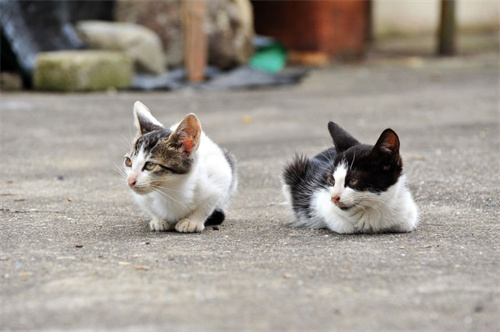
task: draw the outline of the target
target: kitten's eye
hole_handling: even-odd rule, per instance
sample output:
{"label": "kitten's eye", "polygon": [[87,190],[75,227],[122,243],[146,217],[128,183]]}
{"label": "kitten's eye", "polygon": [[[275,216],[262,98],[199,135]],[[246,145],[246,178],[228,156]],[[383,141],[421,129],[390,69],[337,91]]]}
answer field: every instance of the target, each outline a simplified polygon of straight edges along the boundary
{"label": "kitten's eye", "polygon": [[143,169],[144,169],[148,171],[152,171],[156,166],[157,165],[151,162],[146,162]]}
{"label": "kitten's eye", "polygon": [[126,157],[125,161],[125,165],[126,167],[130,167],[132,166],[132,162],[130,158]]}
{"label": "kitten's eye", "polygon": [[335,177],[334,179],[333,175],[332,173],[329,177],[329,181],[332,186],[336,185],[335,184]]}
{"label": "kitten's eye", "polygon": [[384,165],[383,168],[384,171],[386,171],[390,170],[391,166],[389,165]]}
{"label": "kitten's eye", "polygon": [[356,186],[358,183],[359,182],[358,179],[353,178],[349,180],[348,183],[349,186],[352,187]]}

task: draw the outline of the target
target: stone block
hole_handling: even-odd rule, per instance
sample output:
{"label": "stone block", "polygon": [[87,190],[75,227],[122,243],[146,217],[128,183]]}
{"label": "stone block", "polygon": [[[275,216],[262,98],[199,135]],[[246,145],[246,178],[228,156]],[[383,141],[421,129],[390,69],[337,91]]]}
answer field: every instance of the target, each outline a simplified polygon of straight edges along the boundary
{"label": "stone block", "polygon": [[208,11],[207,30],[209,50],[209,64],[225,69],[245,64],[252,56],[254,51],[253,47],[254,29],[253,12],[252,5],[249,0],[213,0],[207,1]]}
{"label": "stone block", "polygon": [[183,45],[182,22],[181,0],[170,0],[166,1],[150,0],[117,0],[115,10],[115,21],[133,23],[142,25],[154,31],[161,39],[163,48],[166,55],[166,62],[168,66],[173,67],[179,66],[183,64]]}
{"label": "stone block", "polygon": [[97,21],[81,21],[77,23],[76,28],[79,36],[89,48],[94,49],[123,51],[134,60],[136,71],[141,72],[160,75],[165,72],[166,66],[162,43],[157,34],[153,31],[144,26],[130,23]]}
{"label": "stone block", "polygon": [[35,62],[34,81],[34,89],[56,91],[88,91],[105,90],[111,88],[125,88],[131,85],[133,74],[133,62],[125,53],[114,51],[59,51],[55,52],[49,52],[39,53]]}
{"label": "stone block", "polygon": [[[209,64],[226,69],[245,64],[253,54],[253,44],[254,30],[252,5],[249,0],[206,0],[206,6],[205,28],[208,39]],[[116,21],[131,22],[146,26],[157,33],[161,38],[166,55],[168,65],[173,67],[182,65],[183,61],[182,0],[161,1],[155,0],[117,0],[115,15]]]}

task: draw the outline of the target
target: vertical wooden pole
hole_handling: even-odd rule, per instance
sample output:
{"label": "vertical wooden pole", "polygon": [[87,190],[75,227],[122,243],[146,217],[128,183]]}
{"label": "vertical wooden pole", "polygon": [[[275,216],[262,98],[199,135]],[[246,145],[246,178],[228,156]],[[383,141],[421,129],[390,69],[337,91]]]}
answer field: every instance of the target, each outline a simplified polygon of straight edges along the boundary
{"label": "vertical wooden pole", "polygon": [[204,80],[204,71],[207,64],[208,55],[207,36],[204,30],[204,26],[206,14],[206,5],[205,0],[182,0],[183,30],[184,54],[184,62],[188,75],[189,82],[200,82]]}
{"label": "vertical wooden pole", "polygon": [[437,51],[438,55],[454,55],[456,52],[456,30],[455,7],[455,0],[441,0],[439,31],[438,34],[438,47]]}
{"label": "vertical wooden pole", "polygon": [[371,47],[373,42],[374,42],[373,19],[373,0],[365,0],[365,7],[366,5],[365,14],[366,25],[365,32],[365,40],[367,44],[368,47]]}

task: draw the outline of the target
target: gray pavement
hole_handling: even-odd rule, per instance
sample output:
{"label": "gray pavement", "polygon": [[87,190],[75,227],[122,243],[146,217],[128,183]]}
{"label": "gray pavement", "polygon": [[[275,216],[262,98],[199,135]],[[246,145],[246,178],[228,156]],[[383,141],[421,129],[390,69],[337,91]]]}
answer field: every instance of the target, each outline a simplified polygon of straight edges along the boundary
{"label": "gray pavement", "polygon": [[[1,93],[0,98],[1,131],[0,174],[0,279],[1,300],[0,329],[5,330],[150,330],[162,331],[211,330],[498,330],[500,325],[499,274],[499,141],[499,70],[497,54],[449,59],[416,59],[381,61],[314,71],[301,85],[283,88],[230,92],[114,93],[86,94]],[[364,142],[374,143],[384,128],[391,127],[400,135],[406,174],[421,212],[421,227],[409,234],[337,235],[326,230],[291,229],[284,224],[291,216],[282,202],[279,177],[282,166],[296,151],[312,155],[331,145],[326,125],[330,119],[339,123]],[[120,166],[133,132],[132,104],[140,99],[165,123],[173,123],[189,112],[197,113],[206,132],[218,143],[232,150],[239,160],[240,186],[225,222],[218,230],[210,228],[201,234],[155,233],[149,230],[146,216],[134,205],[129,191],[114,165]]]}

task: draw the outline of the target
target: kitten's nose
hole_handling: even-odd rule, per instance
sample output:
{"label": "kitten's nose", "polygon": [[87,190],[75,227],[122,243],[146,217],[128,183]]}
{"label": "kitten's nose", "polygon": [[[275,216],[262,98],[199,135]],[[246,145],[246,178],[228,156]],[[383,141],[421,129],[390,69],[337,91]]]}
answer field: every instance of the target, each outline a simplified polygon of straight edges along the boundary
{"label": "kitten's nose", "polygon": [[331,199],[333,203],[338,204],[340,200],[340,197],[337,195],[333,196],[332,195]]}
{"label": "kitten's nose", "polygon": [[131,187],[132,187],[136,184],[137,180],[137,178],[135,177],[128,177],[127,180],[128,185]]}

